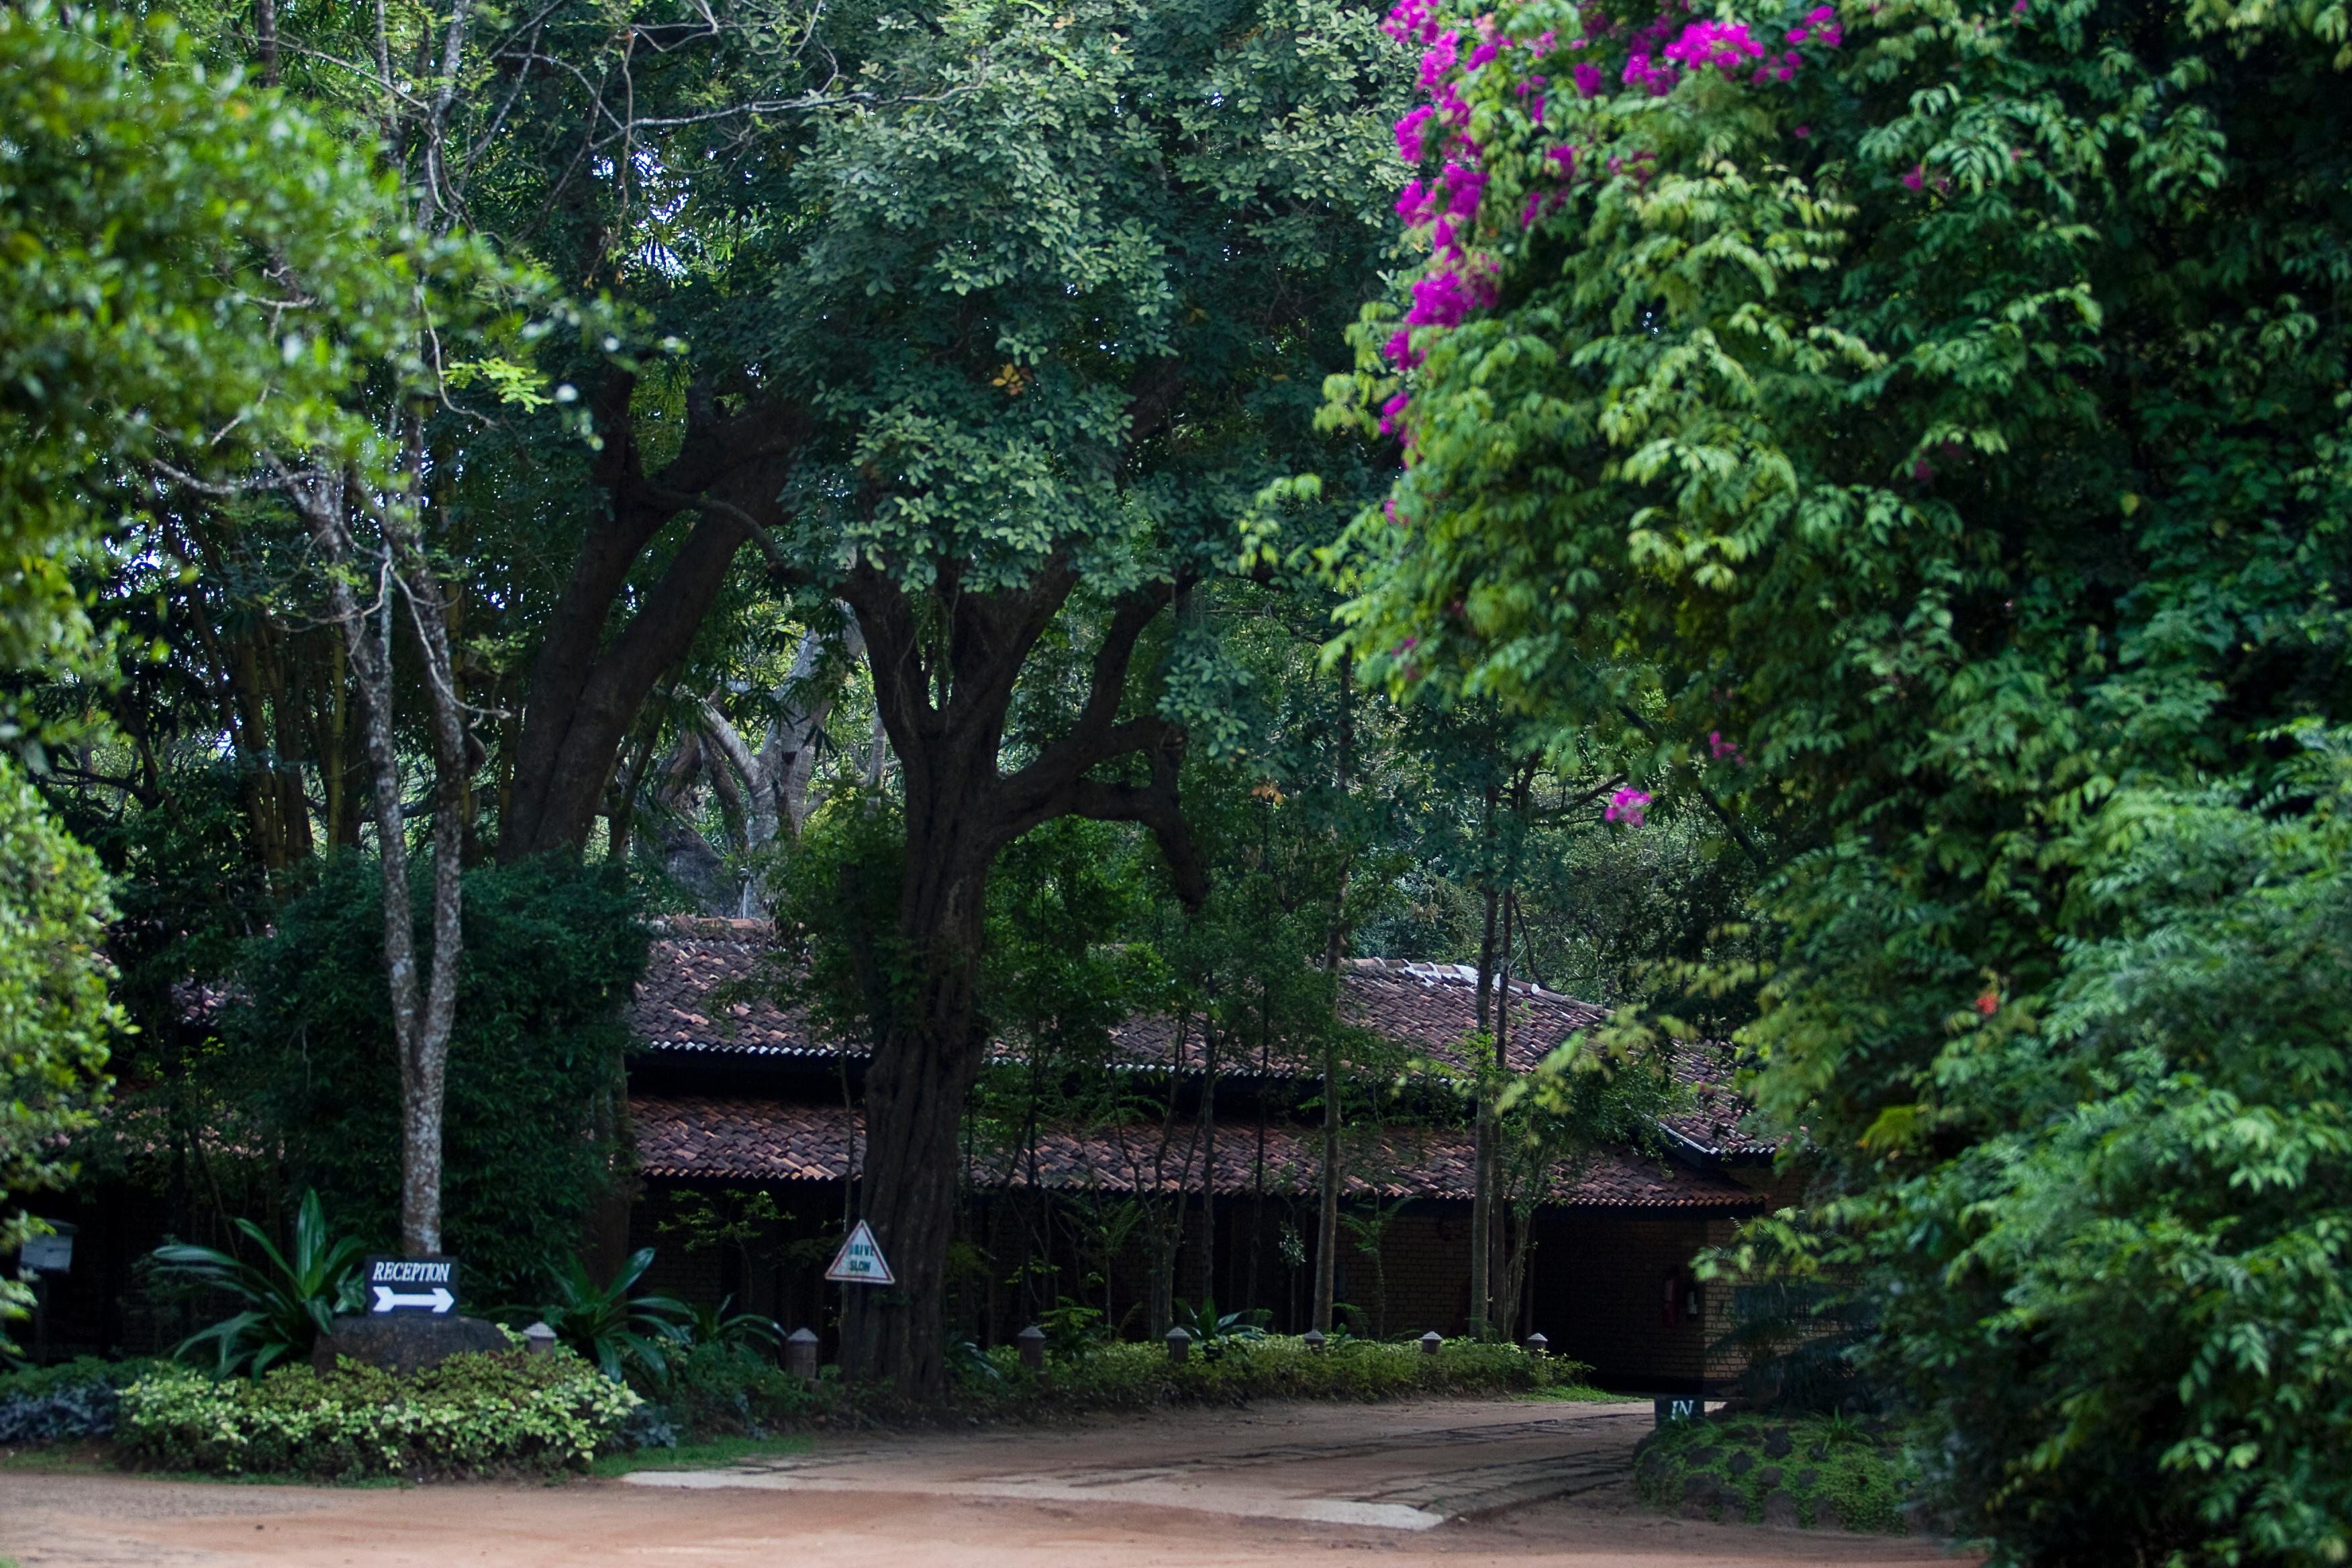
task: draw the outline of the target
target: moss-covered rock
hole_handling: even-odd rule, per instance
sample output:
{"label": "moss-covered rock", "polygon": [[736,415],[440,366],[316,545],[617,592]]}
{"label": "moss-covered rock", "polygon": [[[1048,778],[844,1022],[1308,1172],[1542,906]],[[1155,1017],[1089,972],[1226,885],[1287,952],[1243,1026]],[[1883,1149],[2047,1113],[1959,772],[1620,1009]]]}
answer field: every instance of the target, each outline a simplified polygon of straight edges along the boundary
{"label": "moss-covered rock", "polygon": [[1646,1504],[1695,1518],[1886,1534],[1906,1534],[1911,1473],[1898,1434],[1887,1425],[1827,1417],[1784,1419],[1737,1414],[1707,1420],[1670,1423],[1643,1440],[1634,1463],[1635,1492]]}

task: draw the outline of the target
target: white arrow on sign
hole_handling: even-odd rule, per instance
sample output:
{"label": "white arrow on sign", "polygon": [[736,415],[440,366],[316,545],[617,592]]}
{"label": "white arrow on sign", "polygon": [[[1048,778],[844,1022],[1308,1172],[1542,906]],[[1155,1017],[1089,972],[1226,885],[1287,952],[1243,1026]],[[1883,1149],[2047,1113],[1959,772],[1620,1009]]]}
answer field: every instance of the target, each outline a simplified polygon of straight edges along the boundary
{"label": "white arrow on sign", "polygon": [[436,1314],[447,1313],[454,1305],[456,1298],[446,1287],[436,1287],[430,1293],[403,1293],[393,1290],[390,1287],[379,1284],[373,1287],[375,1300],[373,1310],[381,1314],[404,1308],[424,1309]]}

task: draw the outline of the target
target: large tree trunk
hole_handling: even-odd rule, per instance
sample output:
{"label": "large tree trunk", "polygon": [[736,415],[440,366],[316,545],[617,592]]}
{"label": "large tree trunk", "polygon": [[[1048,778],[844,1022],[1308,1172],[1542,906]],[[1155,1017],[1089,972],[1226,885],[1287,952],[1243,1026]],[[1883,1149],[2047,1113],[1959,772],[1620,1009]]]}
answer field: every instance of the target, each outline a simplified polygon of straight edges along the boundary
{"label": "large tree trunk", "polygon": [[[1136,639],[1171,596],[1142,594],[1116,606],[1097,655],[1087,700],[1072,729],[1011,775],[999,773],[1001,741],[1020,669],[1075,586],[1075,574],[1055,561],[1024,591],[960,595],[944,584],[936,620],[876,569],[858,568],[842,590],[862,626],[879,711],[903,773],[907,838],[896,933],[908,982],[886,1005],[865,1092],[868,1141],[863,1212],[898,1281],[894,1288],[850,1287],[844,1318],[843,1364],[854,1375],[891,1381],[909,1398],[935,1398],[944,1387],[942,1289],[961,1172],[960,1115],[986,1049],[973,1022],[988,874],[1002,848],[1038,824],[1067,815],[1140,822],[1153,829],[1186,901],[1197,903],[1206,886],[1175,798],[1181,736],[1159,719],[1117,719]],[[1151,781],[1142,786],[1088,778],[1097,763],[1136,754],[1147,760]]]}
{"label": "large tree trunk", "polygon": [[865,1089],[868,1137],[865,1214],[897,1278],[895,1288],[848,1287],[844,1322],[844,1365],[854,1373],[889,1377],[912,1396],[926,1397],[943,1385],[943,1285],[961,1163],[960,1129],[965,1098],[979,1071],[986,1046],[973,1028],[988,874],[1002,829],[991,818],[1000,727],[982,721],[960,732],[935,711],[921,715],[908,731],[921,739],[906,760],[907,843],[897,926],[901,952],[913,970],[910,987],[885,1019]]}
{"label": "large tree trunk", "polygon": [[[690,395],[688,433],[678,455],[656,476],[646,476],[629,408],[634,379],[621,375],[605,389],[595,412],[605,444],[595,476],[609,496],[608,513],[588,531],[533,663],[507,819],[500,826],[499,858],[507,863],[538,853],[581,848],[602,809],[618,749],[655,684],[684,656],[742,544],[783,521],[776,500],[807,433],[804,416],[779,405],[763,405],[733,419],[719,419],[699,392]],[[610,624],[641,557],[666,528],[689,510],[699,517],[633,618],[615,632]]]}

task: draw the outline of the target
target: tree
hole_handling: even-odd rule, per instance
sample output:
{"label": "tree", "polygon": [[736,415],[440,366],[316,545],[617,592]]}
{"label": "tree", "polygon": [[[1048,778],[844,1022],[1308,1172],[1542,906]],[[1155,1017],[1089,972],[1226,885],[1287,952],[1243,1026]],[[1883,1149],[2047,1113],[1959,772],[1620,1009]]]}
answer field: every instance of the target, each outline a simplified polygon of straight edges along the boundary
{"label": "tree", "polygon": [[845,1331],[847,1364],[928,1394],[941,1379],[940,1298],[957,1179],[959,1117],[985,1048],[973,1012],[989,871],[1005,845],[1061,816],[1137,822],[1151,829],[1188,900],[1204,889],[1176,795],[1188,716],[1218,657],[1199,628],[1204,598],[1234,555],[1230,531],[1259,487],[1332,448],[1311,431],[1314,385],[1342,360],[1327,323],[1360,294],[1377,260],[1370,115],[1393,89],[1396,58],[1367,14],[1318,1],[1152,7],[1097,0],[1051,15],[1010,8],[954,13],[875,64],[881,106],[828,115],[789,178],[795,210],[820,216],[810,241],[777,264],[790,315],[764,325],[762,372],[801,390],[814,425],[788,489],[772,558],[788,579],[849,605],[861,628],[877,704],[900,775],[905,838],[887,998],[865,1097],[872,1142],[863,1206],[903,1283],[854,1299]]}
{"label": "tree", "polygon": [[[47,770],[50,745],[88,735],[43,708],[28,679],[71,682],[86,710],[112,658],[111,637],[91,621],[79,576],[106,560],[106,538],[153,500],[158,465],[194,461],[233,469],[274,439],[331,445],[347,435],[335,402],[384,332],[383,241],[372,232],[385,196],[359,161],[300,117],[226,89],[196,70],[190,44],[164,23],[144,27],[96,9],[71,18],[37,4],[0,12],[0,661],[10,689],[0,703],[0,735],[34,770]],[[57,1141],[94,1098],[118,1013],[106,1000],[96,935],[106,910],[96,861],[58,828],[13,763],[0,778],[9,884],[0,925],[0,970],[6,973],[8,1118],[0,1138],[0,1184],[13,1190],[61,1176]]]}
{"label": "tree", "polygon": [[[0,758],[0,1200],[58,1184],[70,1173],[64,1152],[66,1136],[85,1124],[103,1087],[108,1050],[124,1018],[106,995],[106,969],[100,946],[109,910],[97,859],[59,827],[12,759]],[[0,1214],[0,1251],[14,1252],[31,1236],[47,1232],[21,1211]],[[19,1315],[31,1292],[15,1279],[0,1280],[0,1320]]]}
{"label": "tree", "polygon": [[[2304,1108],[2344,1103],[2344,1055],[2300,1048],[2331,1028],[2340,967],[2315,921],[2343,885],[2332,759],[2347,710],[2341,579],[2352,482],[2345,459],[2346,56],[2333,12],[2218,4],[2175,8],[2034,0],[1992,10],[1926,0],[1851,10],[1745,7],[1715,18],[1532,4],[1459,25],[1414,0],[1391,23],[1425,49],[1433,98],[1397,128],[1417,177],[1401,206],[1428,259],[1359,325],[1360,364],[1330,417],[1402,435],[1408,470],[1354,531],[1365,591],[1349,609],[1349,638],[1372,678],[1493,696],[1567,730],[1638,712],[1667,763],[1773,862],[1755,910],[1774,934],[1751,1042],[1767,1109],[1817,1138],[1834,1190],[1815,1241],[1864,1280],[1885,1321],[1885,1363],[1935,1421],[1951,1500],[2014,1561],[2332,1561],[2346,1550],[2347,1401],[2340,1377],[2301,1370],[2352,1333],[2340,1277],[2352,1242],[2331,1142]],[[2197,1027],[2190,977],[2236,1004],[2228,1028]]]}

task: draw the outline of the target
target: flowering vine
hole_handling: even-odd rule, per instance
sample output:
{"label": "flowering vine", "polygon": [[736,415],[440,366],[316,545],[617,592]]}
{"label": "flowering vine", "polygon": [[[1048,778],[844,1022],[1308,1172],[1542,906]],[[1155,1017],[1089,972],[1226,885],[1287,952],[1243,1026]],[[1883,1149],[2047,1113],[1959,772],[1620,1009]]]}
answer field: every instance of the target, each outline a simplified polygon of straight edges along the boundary
{"label": "flowering vine", "polygon": [[[1672,92],[1681,79],[1711,69],[1757,87],[1791,80],[1803,62],[1798,46],[1837,48],[1843,36],[1832,5],[1817,5],[1769,48],[1746,22],[1692,17],[1693,0],[1672,0],[1648,25],[1631,28],[1591,3],[1578,10],[1578,36],[1563,40],[1555,29],[1522,41],[1505,33],[1492,11],[1457,21],[1442,13],[1439,0],[1398,0],[1382,26],[1398,42],[1422,47],[1418,87],[1426,97],[1393,126],[1398,154],[1414,171],[1394,205],[1407,230],[1426,237],[1431,258],[1413,284],[1404,321],[1384,344],[1383,354],[1400,372],[1411,372],[1426,357],[1416,335],[1454,327],[1496,300],[1499,264],[1475,245],[1491,178],[1465,91],[1489,68],[1512,71],[1511,51],[1524,51],[1528,63],[1511,86],[1530,126],[1542,132],[1555,81],[1564,82],[1580,101],[1602,95],[1612,71],[1622,85],[1657,97]],[[1647,152],[1607,158],[1596,169],[1577,143],[1563,140],[1538,150],[1539,165],[1557,187],[1529,191],[1516,214],[1519,229],[1530,228],[1581,172],[1595,178],[1617,175],[1652,157]],[[1405,422],[1411,394],[1400,391],[1382,406],[1380,428],[1412,439]]]}

